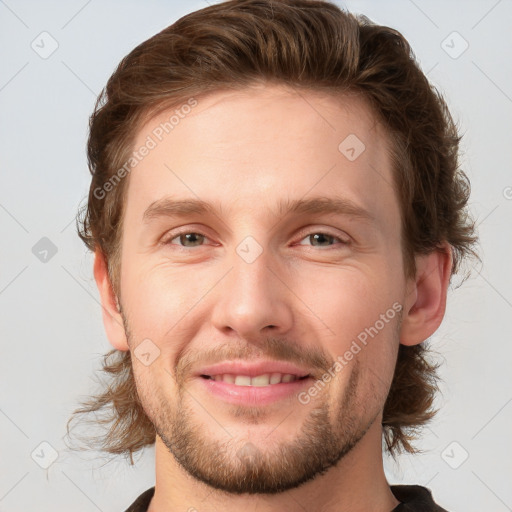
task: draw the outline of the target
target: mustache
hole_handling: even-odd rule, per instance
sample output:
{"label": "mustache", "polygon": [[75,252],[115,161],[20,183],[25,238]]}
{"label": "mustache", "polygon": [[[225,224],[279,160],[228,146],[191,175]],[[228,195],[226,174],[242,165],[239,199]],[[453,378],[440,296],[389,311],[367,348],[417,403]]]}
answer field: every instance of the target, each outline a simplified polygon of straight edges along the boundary
{"label": "mustache", "polygon": [[255,342],[229,342],[200,351],[189,351],[187,347],[177,355],[175,371],[176,381],[183,382],[198,366],[210,365],[229,360],[235,360],[254,361],[264,359],[293,363],[299,366],[309,367],[326,371],[335,363],[319,346],[311,347],[292,343],[284,339],[275,337],[269,337]]}

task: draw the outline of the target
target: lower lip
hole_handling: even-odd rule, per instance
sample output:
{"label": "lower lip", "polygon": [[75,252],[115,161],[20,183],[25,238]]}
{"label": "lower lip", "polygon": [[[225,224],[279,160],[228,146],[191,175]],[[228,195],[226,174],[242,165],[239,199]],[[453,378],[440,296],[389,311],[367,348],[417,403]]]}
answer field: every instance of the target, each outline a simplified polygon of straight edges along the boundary
{"label": "lower lip", "polygon": [[311,385],[312,378],[310,377],[292,382],[285,383],[271,384],[267,386],[238,386],[234,384],[221,381],[199,377],[199,379],[208,392],[220,398],[226,402],[234,404],[257,405],[264,405],[296,395],[306,387]]}

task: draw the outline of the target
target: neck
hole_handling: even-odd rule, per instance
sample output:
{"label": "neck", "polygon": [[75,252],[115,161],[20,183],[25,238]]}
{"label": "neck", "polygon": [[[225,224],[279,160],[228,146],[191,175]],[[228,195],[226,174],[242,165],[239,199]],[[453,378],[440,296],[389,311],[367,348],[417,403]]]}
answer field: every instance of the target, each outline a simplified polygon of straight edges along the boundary
{"label": "neck", "polygon": [[376,512],[391,512],[399,503],[391,492],[384,473],[381,442],[381,424],[376,421],[353,449],[325,473],[303,484],[297,488],[273,495],[249,494],[231,495],[210,487],[190,476],[176,461],[157,434],[156,439],[155,453],[156,463],[156,474],[155,493],[148,510],[150,512],[171,512],[179,510],[210,512],[221,510],[225,512],[254,512],[275,512],[285,510],[292,512],[302,512],[306,510],[315,510],[321,512],[361,512],[369,510]]}

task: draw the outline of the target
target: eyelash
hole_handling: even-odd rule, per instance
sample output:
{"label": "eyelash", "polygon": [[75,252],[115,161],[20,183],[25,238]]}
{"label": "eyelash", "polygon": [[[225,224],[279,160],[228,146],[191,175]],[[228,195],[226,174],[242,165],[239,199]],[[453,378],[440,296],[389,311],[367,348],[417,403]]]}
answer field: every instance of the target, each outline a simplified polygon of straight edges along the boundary
{"label": "eyelash", "polygon": [[[166,237],[162,242],[163,245],[169,245],[176,246],[183,250],[193,249],[197,247],[203,247],[201,246],[191,247],[187,247],[180,245],[176,244],[172,244],[171,242],[182,235],[191,234],[199,235],[209,239],[207,235],[206,235],[200,231],[191,231],[183,230],[183,231],[170,234],[170,236]],[[346,246],[350,244],[350,242],[339,237],[335,235],[325,231],[311,231],[307,233],[304,233],[300,241],[312,235],[318,234],[325,235],[334,239],[335,240],[339,241],[342,247]],[[333,246],[319,247],[322,250],[328,250],[335,247],[334,244]],[[311,245],[310,248],[317,248]]]}

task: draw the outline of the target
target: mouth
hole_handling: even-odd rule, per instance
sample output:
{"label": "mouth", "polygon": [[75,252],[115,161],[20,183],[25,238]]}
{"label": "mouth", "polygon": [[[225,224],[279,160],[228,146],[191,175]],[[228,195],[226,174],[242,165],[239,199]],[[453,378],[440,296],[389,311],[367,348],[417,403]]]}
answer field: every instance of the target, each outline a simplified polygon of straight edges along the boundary
{"label": "mouth", "polygon": [[315,370],[311,368],[298,366],[289,361],[282,361],[267,359],[258,360],[227,360],[217,364],[203,367],[197,370],[195,381],[201,385],[202,391],[207,393],[212,399],[219,399],[224,402],[241,405],[261,406],[286,399],[290,400],[305,388],[313,383]]}
{"label": "mouth", "polygon": [[213,380],[216,382],[222,382],[238,386],[265,387],[278,384],[295,382],[295,381],[307,379],[310,375],[299,376],[294,374],[273,372],[275,373],[267,373],[255,376],[232,374],[227,373],[214,375],[214,376],[202,374],[200,377],[207,380]]}
{"label": "mouth", "polygon": [[203,391],[213,399],[221,400],[223,402],[236,405],[263,406],[282,401],[296,399],[298,394],[303,391],[313,383],[313,378],[309,375],[299,376],[291,374],[272,373],[253,376],[234,374],[220,374],[213,376],[202,374],[196,379],[201,386]]}

